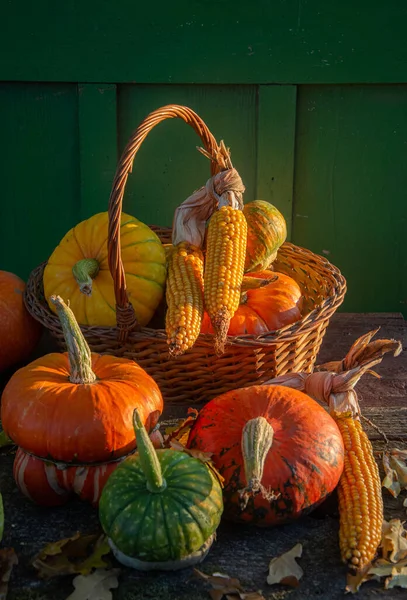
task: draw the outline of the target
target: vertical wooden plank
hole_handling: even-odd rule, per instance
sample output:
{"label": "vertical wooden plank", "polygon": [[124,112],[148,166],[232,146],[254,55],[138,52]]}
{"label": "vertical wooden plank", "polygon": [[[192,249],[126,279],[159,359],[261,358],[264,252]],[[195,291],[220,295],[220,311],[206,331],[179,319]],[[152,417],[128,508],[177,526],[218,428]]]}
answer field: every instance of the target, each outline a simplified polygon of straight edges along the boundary
{"label": "vertical wooden plank", "polygon": [[295,179],[295,205],[293,229],[295,243],[309,248],[318,254],[324,255],[342,270],[348,282],[348,290],[342,309],[351,312],[402,312],[407,315],[406,263],[407,187],[407,86],[300,86],[298,98]]}
{"label": "vertical wooden plank", "polygon": [[257,198],[270,202],[280,210],[286,219],[289,239],[291,239],[293,194],[296,109],[296,97],[297,91],[295,85],[274,86],[260,85],[258,100],[258,128],[257,151],[257,183],[256,194]]}
{"label": "vertical wooden plank", "polygon": [[25,279],[31,270],[41,262],[47,259],[62,237],[76,222],[79,205],[79,189],[77,107],[77,86],[73,84],[49,84],[1,83],[0,88],[1,173],[2,193],[0,204],[0,257],[2,269],[12,271]]}
{"label": "vertical wooden plank", "polygon": [[78,83],[79,146],[81,205],[78,221],[89,217],[96,213],[107,210],[109,196],[117,163],[116,90],[116,84],[90,84]]}

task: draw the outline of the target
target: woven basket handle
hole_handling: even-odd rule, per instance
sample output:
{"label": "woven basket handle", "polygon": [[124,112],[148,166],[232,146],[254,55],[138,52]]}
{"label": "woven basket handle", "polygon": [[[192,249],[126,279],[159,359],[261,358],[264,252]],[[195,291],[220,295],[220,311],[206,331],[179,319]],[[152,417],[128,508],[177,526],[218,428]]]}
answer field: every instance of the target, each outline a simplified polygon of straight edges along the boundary
{"label": "woven basket handle", "polygon": [[[194,129],[201,139],[206,150],[211,156],[218,156],[220,147],[202,119],[193,111],[187,107],[176,105],[168,105],[151,112],[141,123],[131,137],[120,158],[114,179],[109,201],[108,215],[109,219],[108,238],[108,262],[114,284],[116,304],[116,318],[119,331],[119,340],[124,342],[129,332],[137,326],[137,320],[133,308],[128,299],[126,288],[125,274],[121,257],[120,232],[120,225],[122,210],[122,202],[128,175],[131,171],[134,159],[137,152],[150,131],[158,124],[166,119],[181,118]],[[215,174],[221,170],[221,165],[215,161],[211,161],[211,175]]]}

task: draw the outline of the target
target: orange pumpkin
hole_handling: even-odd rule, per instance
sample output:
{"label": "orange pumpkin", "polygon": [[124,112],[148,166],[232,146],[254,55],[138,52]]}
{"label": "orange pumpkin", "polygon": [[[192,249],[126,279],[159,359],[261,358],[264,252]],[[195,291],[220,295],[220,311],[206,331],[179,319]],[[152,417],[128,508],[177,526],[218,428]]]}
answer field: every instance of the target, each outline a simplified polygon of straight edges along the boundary
{"label": "orange pumpkin", "polygon": [[[16,481],[29,496],[35,497],[35,480],[38,488],[42,486],[47,460],[53,464],[61,462],[67,467],[74,466],[93,467],[95,463],[109,463],[126,455],[136,447],[136,443],[132,420],[133,410],[137,408],[148,431],[155,427],[163,408],[163,401],[160,390],[152,378],[132,360],[91,353],[72,312],[59,297],[54,296],[53,300],[61,321],[68,350],[68,353],[53,353],[38,359],[16,372],[5,387],[2,397],[1,418],[5,433],[20,447],[42,463],[43,472],[39,469],[38,462],[26,460],[23,480],[21,466],[15,466]],[[58,487],[56,477],[53,484]],[[42,475],[34,476],[41,471]]]}
{"label": "orange pumpkin", "polygon": [[0,271],[0,373],[11,367],[26,360],[34,349],[39,340],[42,329],[40,323],[33,319],[26,309],[23,300],[23,296],[25,288],[25,283],[16,275],[6,271]]}
{"label": "orange pumpkin", "polygon": [[[229,336],[248,334],[258,335],[277,330],[284,326],[295,322],[301,318],[302,295],[298,284],[291,278],[284,274],[271,271],[261,271],[245,275],[243,284],[240,305],[230,322],[228,333]],[[213,333],[213,329],[208,315],[205,311],[201,328],[201,333]]]}
{"label": "orange pumpkin", "polygon": [[212,400],[203,407],[192,427],[187,444],[188,448],[210,453],[213,463],[224,479],[224,515],[227,519],[266,527],[290,521],[310,512],[334,490],[342,474],[344,463],[344,447],[341,434],[333,418],[316,402],[304,393],[278,385],[258,385],[226,392]]}

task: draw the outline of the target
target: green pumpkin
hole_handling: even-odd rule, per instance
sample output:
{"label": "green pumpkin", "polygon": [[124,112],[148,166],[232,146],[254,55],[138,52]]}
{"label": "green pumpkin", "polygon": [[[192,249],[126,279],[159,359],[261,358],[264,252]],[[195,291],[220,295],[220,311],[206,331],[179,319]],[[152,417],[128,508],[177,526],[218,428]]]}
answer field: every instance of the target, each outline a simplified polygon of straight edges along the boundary
{"label": "green pumpkin", "polygon": [[255,200],[245,205],[243,211],[246,218],[248,228],[247,237],[247,244],[245,264],[245,272],[261,271],[267,269],[276,258],[278,248],[286,241],[287,231],[285,219],[278,209],[268,202],[260,200]]}
{"label": "green pumpkin", "polygon": [[199,562],[208,551],[223,510],[222,489],[217,479],[209,468],[201,461],[185,453],[172,450],[155,450],[141,421],[136,409],[134,413],[134,422],[137,441],[138,453],[128,458],[120,464],[110,477],[103,490],[99,505],[99,515],[102,526],[118,558],[135,559],[131,566],[141,569],[143,564],[152,569],[157,562],[157,568],[163,568],[163,563],[172,563],[195,556],[194,562]]}

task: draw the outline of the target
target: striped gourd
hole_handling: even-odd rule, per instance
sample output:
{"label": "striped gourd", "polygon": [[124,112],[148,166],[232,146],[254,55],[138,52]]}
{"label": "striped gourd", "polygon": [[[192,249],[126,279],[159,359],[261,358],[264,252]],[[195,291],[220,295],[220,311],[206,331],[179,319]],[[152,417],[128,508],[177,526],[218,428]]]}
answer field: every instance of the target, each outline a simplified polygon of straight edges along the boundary
{"label": "striped gourd", "polygon": [[203,314],[203,255],[200,249],[187,242],[181,242],[168,252],[168,271],[166,293],[167,308],[166,319],[166,326],[167,340],[170,355],[179,356],[192,347],[199,335]]}
{"label": "striped gourd", "polygon": [[374,458],[372,446],[360,422],[348,414],[342,414],[335,418],[342,435],[345,449],[344,470],[339,483],[338,491],[340,518],[340,530],[339,535],[342,560],[348,564],[351,571],[363,571],[374,558],[381,539],[383,516],[383,505],[379,472],[377,464]]}
{"label": "striped gourd", "polygon": [[99,508],[99,515],[102,526],[119,558],[127,563],[134,560],[140,569],[140,563],[158,568],[164,563],[183,560],[192,555],[199,558],[199,553],[211,540],[220,520],[223,509],[222,489],[216,477],[204,463],[186,453],[168,449],[155,451],[141,422],[136,409],[134,416],[138,453],[124,460],[110,477],[102,493]]}
{"label": "striped gourd", "polygon": [[97,505],[103,488],[110,475],[117,466],[119,462],[114,462],[96,465],[71,466],[67,465],[57,465],[52,462],[48,462],[27,453],[22,448],[18,448],[13,467],[13,473],[17,486],[24,495],[37,504],[44,506],[56,506],[64,504],[73,494],[77,494],[81,499]]}
{"label": "striped gourd", "polygon": [[278,248],[283,244],[286,238],[287,234],[286,222],[283,216],[277,208],[268,202],[260,200],[255,200],[245,205],[243,211],[246,218],[248,227],[246,256],[245,261],[245,272],[260,271],[269,268],[270,264],[275,260]]}
{"label": "striped gourd", "polygon": [[223,353],[230,321],[239,306],[241,287],[243,278],[247,236],[247,224],[243,211],[227,206],[223,206],[211,216],[208,227],[204,277],[204,295],[205,305],[215,332],[215,349],[218,354]]}

